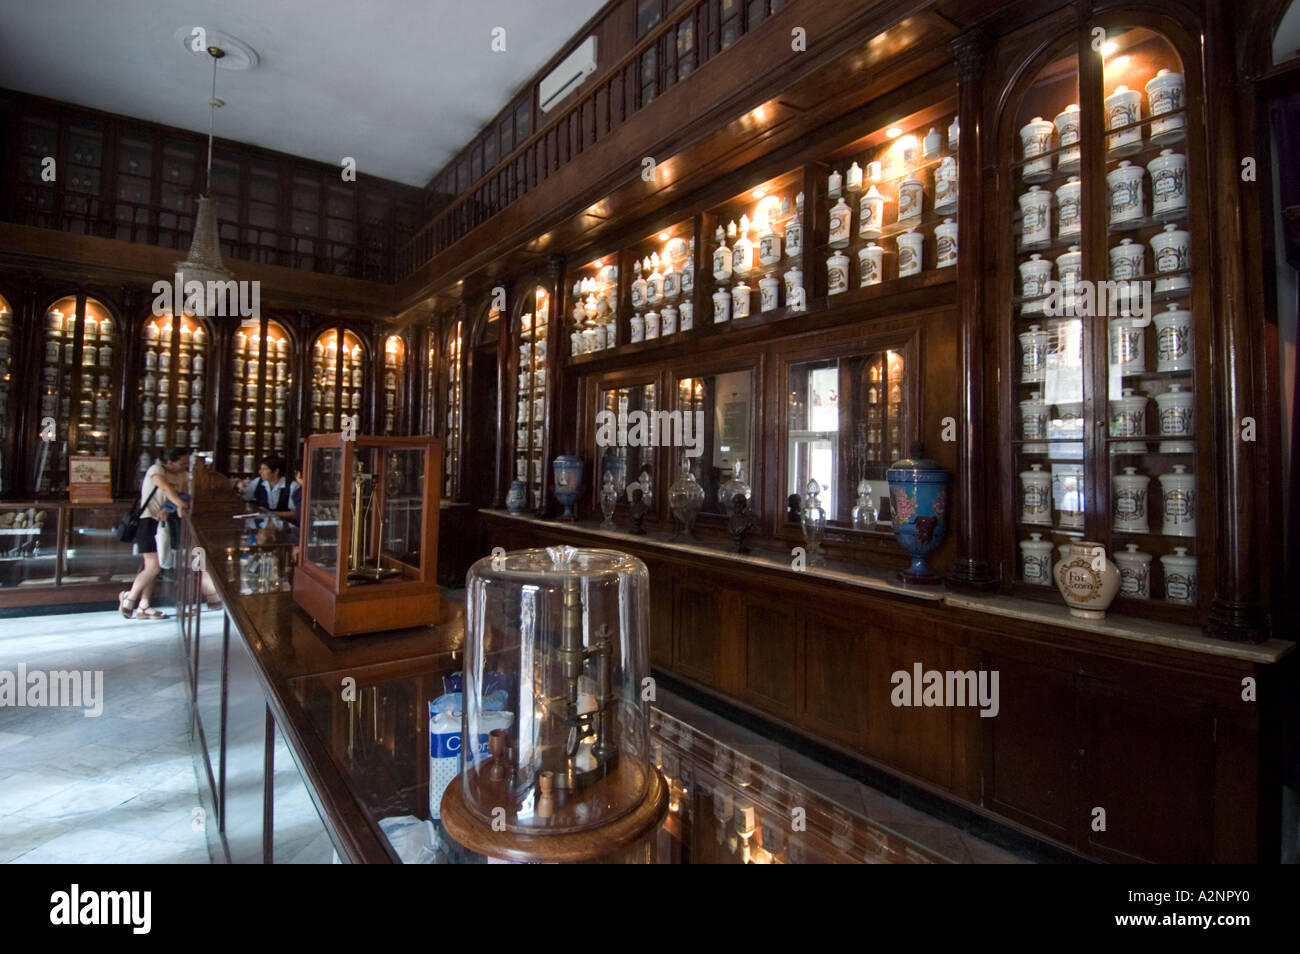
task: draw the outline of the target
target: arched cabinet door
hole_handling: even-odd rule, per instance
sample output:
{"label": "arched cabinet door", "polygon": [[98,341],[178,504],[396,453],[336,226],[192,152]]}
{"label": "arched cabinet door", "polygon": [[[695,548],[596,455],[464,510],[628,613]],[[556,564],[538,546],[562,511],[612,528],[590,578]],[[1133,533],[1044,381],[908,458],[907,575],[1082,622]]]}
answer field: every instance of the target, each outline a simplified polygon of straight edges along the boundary
{"label": "arched cabinet door", "polygon": [[263,317],[261,327],[236,329],[231,338],[228,378],[226,447],[228,456],[226,467],[231,475],[256,476],[260,459],[273,454],[288,459],[291,466],[296,464],[296,455],[289,455],[293,416],[290,412],[294,390],[294,370],[296,366],[294,340],[283,324]]}
{"label": "arched cabinet door", "polygon": [[381,377],[379,391],[380,406],[376,421],[380,435],[389,436],[405,433],[407,429],[406,419],[408,402],[408,386],[407,375],[408,349],[406,336],[391,333],[384,338],[382,352],[383,365],[379,372]]}
{"label": "arched cabinet door", "polygon": [[1208,611],[1212,592],[1213,467],[1209,382],[1211,236],[1206,201],[1201,79],[1192,24],[1149,11],[1110,11],[1037,46],[1003,91],[998,119],[998,213],[1003,223],[995,299],[1001,338],[1002,461],[1003,555],[1003,581],[1024,594],[1060,600],[1052,570],[1074,543],[1100,542],[1121,573],[1116,611],[1194,623]]}
{"label": "arched cabinet door", "polygon": [[512,446],[510,481],[519,480],[524,485],[526,505],[540,513],[546,508],[546,492],[548,485],[549,389],[552,383],[548,380],[547,356],[551,295],[542,283],[525,285],[523,295],[515,305],[511,333],[513,349],[510,365],[514,370],[514,407],[507,409],[510,424],[506,430]]}
{"label": "arched cabinet door", "polygon": [[209,424],[212,407],[208,397],[215,389],[218,377],[211,363],[211,327],[201,318],[182,313],[178,320],[170,311],[160,315],[150,315],[142,321],[135,394],[139,419],[139,429],[132,443],[137,484],[154,460],[169,446],[188,446],[196,450],[212,449],[212,435]]}
{"label": "arched cabinet door", "polygon": [[460,473],[461,475],[463,373],[462,350],[464,327],[460,317],[448,322],[443,352],[446,364],[446,388],[444,430],[444,473],[443,498],[450,500],[460,500]]}

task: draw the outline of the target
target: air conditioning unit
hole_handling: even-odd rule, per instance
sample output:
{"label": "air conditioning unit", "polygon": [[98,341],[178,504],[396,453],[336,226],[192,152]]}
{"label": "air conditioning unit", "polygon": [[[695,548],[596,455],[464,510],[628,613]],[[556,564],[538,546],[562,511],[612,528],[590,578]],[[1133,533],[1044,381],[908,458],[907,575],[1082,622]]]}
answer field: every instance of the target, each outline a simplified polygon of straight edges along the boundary
{"label": "air conditioning unit", "polygon": [[596,70],[596,39],[593,34],[587,38],[554,70],[539,82],[538,89],[539,104],[542,112],[548,112],[564,99],[568,94],[578,87],[585,78]]}

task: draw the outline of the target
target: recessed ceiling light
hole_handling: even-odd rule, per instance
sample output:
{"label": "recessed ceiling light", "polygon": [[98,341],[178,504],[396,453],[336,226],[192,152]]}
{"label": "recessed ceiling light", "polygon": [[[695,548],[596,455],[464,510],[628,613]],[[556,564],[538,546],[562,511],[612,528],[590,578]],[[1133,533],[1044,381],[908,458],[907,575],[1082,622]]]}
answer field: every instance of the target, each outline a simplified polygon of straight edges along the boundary
{"label": "recessed ceiling light", "polygon": [[670,233],[666,231],[659,233],[658,237],[660,241],[667,241],[670,237]]}
{"label": "recessed ceiling light", "polygon": [[902,134],[903,131],[900,127],[892,126],[887,129],[886,134],[890,139],[896,138]]}

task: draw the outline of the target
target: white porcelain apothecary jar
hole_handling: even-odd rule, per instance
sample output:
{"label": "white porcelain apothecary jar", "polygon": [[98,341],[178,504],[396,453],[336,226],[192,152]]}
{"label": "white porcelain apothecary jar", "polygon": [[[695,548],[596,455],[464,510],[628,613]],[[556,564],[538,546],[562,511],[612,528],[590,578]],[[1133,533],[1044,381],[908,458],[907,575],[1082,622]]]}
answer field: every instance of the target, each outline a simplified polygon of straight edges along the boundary
{"label": "white porcelain apothecary jar", "polygon": [[1022,212],[1022,236],[1021,243],[1023,248],[1045,247],[1051,244],[1051,193],[1036,185],[1018,197],[1018,203]]}
{"label": "white porcelain apothecary jar", "polygon": [[1195,536],[1195,507],[1196,503],[1195,476],[1187,471],[1186,465],[1174,465],[1172,473],[1162,474],[1159,478],[1163,497],[1162,506],[1163,519],[1162,532],[1170,536]]}
{"label": "white porcelain apothecary jar", "polygon": [[1119,572],[1114,563],[1107,559],[1104,545],[1091,541],[1070,542],[1067,555],[1053,568],[1055,581],[1072,615],[1086,619],[1103,619],[1119,588]]}
{"label": "white porcelain apothecary jar", "polygon": [[758,253],[758,259],[761,265],[768,267],[775,265],[780,262],[782,255],[782,238],[775,230],[775,226],[769,222],[766,230],[760,237]]}
{"label": "white porcelain apothecary jar", "polygon": [[1150,574],[1151,554],[1140,552],[1137,544],[1128,543],[1123,551],[1117,551],[1113,556],[1120,574],[1120,586],[1119,595],[1132,598],[1150,599]]}
{"label": "white porcelain apothecary jar", "polygon": [[1081,235],[1081,185],[1078,176],[1071,176],[1064,185],[1060,186],[1055,192],[1057,203],[1058,240],[1063,241],[1076,238]]}
{"label": "white porcelain apothecary jar", "polygon": [[883,249],[874,242],[869,242],[866,246],[858,251],[860,279],[860,286],[864,287],[881,283],[883,276]]}
{"label": "white porcelain apothecary jar", "polygon": [[844,182],[844,187],[848,192],[853,193],[860,191],[862,186],[863,171],[855,160],[850,166],[847,171]]}
{"label": "white porcelain apothecary jar", "polygon": [[1158,407],[1159,423],[1159,432],[1162,437],[1171,437],[1190,438],[1194,437],[1193,417],[1194,409],[1194,393],[1175,383],[1170,385],[1169,390],[1154,397]]}
{"label": "white porcelain apothecary jar", "polygon": [[[1034,442],[1046,438],[1048,414],[1047,406],[1041,395],[1037,393],[1028,398],[1019,402],[1022,427],[1022,439],[1027,442]],[[1048,446],[1044,443],[1025,443],[1021,451],[1026,454],[1043,454],[1048,452]]]}
{"label": "white porcelain apothecary jar", "polygon": [[922,183],[912,172],[899,185],[898,213],[897,218],[899,223],[919,220],[922,216],[924,187]]}
{"label": "white porcelain apothecary jar", "polygon": [[848,291],[848,273],[849,261],[847,255],[837,250],[827,258],[827,273],[828,279],[827,290],[829,295],[835,295]]}
{"label": "white porcelain apothecary jar", "polygon": [[732,319],[748,318],[750,314],[750,307],[751,289],[743,281],[733,287],[731,292],[732,304]]}
{"label": "white porcelain apothecary jar", "polygon": [[1141,226],[1144,214],[1144,202],[1143,187],[1145,171],[1141,166],[1137,166],[1125,159],[1106,175],[1109,201],[1110,225],[1117,228]]}
{"label": "white porcelain apothecary jar", "polygon": [[828,177],[828,189],[827,193],[829,198],[837,198],[841,196],[843,179],[838,170],[832,170]]}
{"label": "white porcelain apothecary jar", "polygon": [[1151,179],[1152,203],[1152,216],[1158,219],[1165,220],[1181,217],[1187,210],[1187,156],[1166,148],[1146,165]]}
{"label": "white porcelain apothecary jar", "polygon": [[1051,486],[1051,474],[1043,470],[1041,464],[1033,463],[1029,470],[1019,473],[1022,488],[1021,501],[1021,522],[1029,524],[1052,525]]}
{"label": "white porcelain apothecary jar", "polygon": [[844,248],[849,244],[851,227],[851,207],[841,198],[830,210],[828,241],[829,247],[837,249]]}
{"label": "white porcelain apothecary jar", "polygon": [[1156,330],[1157,356],[1157,372],[1190,371],[1193,367],[1192,334],[1192,316],[1190,311],[1181,308],[1175,303],[1170,303],[1164,311],[1156,313],[1152,320]]}
{"label": "white porcelain apothecary jar", "polygon": [[[1155,117],[1180,110],[1184,105],[1184,78],[1182,74],[1161,68],[1145,87],[1151,116]],[[1181,114],[1153,121],[1150,125],[1150,138],[1153,143],[1160,144],[1181,141],[1185,136],[1185,117]]]}
{"label": "white porcelain apothecary jar", "polygon": [[920,273],[922,269],[922,256],[924,237],[922,233],[909,229],[897,237],[898,251],[898,277],[903,277]]}
{"label": "white porcelain apothecary jar", "polygon": [[731,312],[731,293],[725,289],[720,289],[714,293],[712,297],[714,308],[714,323],[722,323],[730,320]]}
{"label": "white porcelain apothecary jar", "polygon": [[693,302],[684,299],[679,308],[679,330],[686,331],[693,329]]}
{"label": "white porcelain apothecary jar", "polygon": [[1042,540],[1042,533],[1030,533],[1030,540],[1020,541],[1022,577],[1025,583],[1046,586],[1052,585],[1052,542]]}
{"label": "white porcelain apothecary jar", "polygon": [[936,258],[936,266],[940,268],[956,266],[958,257],[958,226],[952,218],[946,218],[940,225],[936,226],[934,230],[937,253]]}
{"label": "white porcelain apothecary jar", "polygon": [[1043,154],[1050,152],[1054,124],[1039,117],[1035,117],[1018,132],[1022,142],[1022,156],[1026,161],[1022,168],[1022,177],[1027,182],[1041,182],[1049,178],[1052,170],[1052,158]]}
{"label": "white porcelain apothecary jar", "polygon": [[[1029,260],[1021,263],[1018,268],[1021,278],[1021,296],[1027,298],[1044,295],[1046,291],[1046,284],[1051,275],[1052,264],[1037,253],[1033,253]],[[1021,314],[1038,314],[1043,312],[1043,300],[1024,302],[1021,306]]]}
{"label": "white porcelain apothecary jar", "polygon": [[[1110,414],[1109,433],[1112,438],[1139,437],[1145,436],[1147,432],[1145,418],[1148,399],[1146,395],[1138,394],[1131,388],[1123,388],[1121,398],[1112,399],[1109,403]],[[1147,448],[1146,442],[1123,442],[1112,445],[1112,453],[1145,453]]]}
{"label": "white porcelain apothecary jar", "polygon": [[643,315],[639,313],[634,313],[630,319],[630,341],[634,343],[643,341],[645,334],[645,321]]}
{"label": "white porcelain apothecary jar", "polygon": [[1070,245],[1067,251],[1056,258],[1057,281],[1062,285],[1063,293],[1063,305],[1065,310],[1073,311],[1076,286],[1082,278],[1082,254],[1079,245]]}
{"label": "white porcelain apothecary jar", "polygon": [[678,326],[679,309],[672,305],[668,305],[663,308],[660,316],[661,330],[661,336],[667,336],[676,333]]}
{"label": "white porcelain apothecary jar", "polygon": [[863,195],[859,203],[860,212],[859,217],[860,225],[859,232],[860,238],[875,239],[881,238],[885,198],[873,184]]}
{"label": "white porcelain apothecary jar", "polygon": [[1080,113],[1078,104],[1069,104],[1053,121],[1057,131],[1058,143],[1061,151],[1058,155],[1058,170],[1062,173],[1070,174],[1079,171],[1081,159],[1081,150],[1077,144],[1080,139]]}
{"label": "white porcelain apothecary jar", "polygon": [[1135,467],[1125,467],[1122,474],[1112,476],[1112,527],[1116,532],[1147,533],[1149,529],[1148,510],[1149,476],[1138,473]]}
{"label": "white porcelain apothecary jar", "polygon": [[645,340],[658,339],[660,330],[660,317],[657,311],[652,309],[646,312],[644,318],[645,323],[644,328],[644,336]]}
{"label": "white porcelain apothecary jar", "polygon": [[1112,247],[1109,251],[1109,257],[1110,265],[1109,276],[1112,281],[1126,281],[1135,279],[1144,272],[1145,248],[1142,244],[1130,238],[1124,238],[1118,246]]}
{"label": "white porcelain apothecary jar", "polygon": [[1144,329],[1131,317],[1120,317],[1109,321],[1109,362],[1111,373],[1130,374],[1139,374],[1145,372],[1145,349]]}
{"label": "white porcelain apothecary jar", "polygon": [[[1107,129],[1112,130],[1132,125],[1140,120],[1141,92],[1121,85],[1104,101]],[[1107,148],[1112,156],[1121,156],[1133,154],[1141,149],[1143,136],[1142,127],[1134,126],[1121,132],[1107,137]]]}
{"label": "white porcelain apothecary jar", "polygon": [[[1190,267],[1190,234],[1171,223],[1165,226],[1163,231],[1153,236],[1150,240],[1154,258],[1154,271],[1158,274],[1184,271]],[[1187,273],[1157,279],[1154,288],[1155,292],[1162,292],[1190,288],[1191,282]]]}
{"label": "white porcelain apothecary jar", "polygon": [[766,312],[776,309],[779,304],[779,297],[780,281],[773,273],[769,273],[759,281],[760,295],[760,312]]}
{"label": "white porcelain apothecary jar", "polygon": [[1037,325],[1031,325],[1028,331],[1019,334],[1022,356],[1021,383],[1035,383],[1045,381],[1046,357],[1049,334]]}
{"label": "white porcelain apothecary jar", "polygon": [[951,156],[944,156],[935,172],[935,198],[934,209],[936,213],[944,215],[956,214],[958,208],[959,196],[958,168],[955,159]]}
{"label": "white porcelain apothecary jar", "polygon": [[1197,562],[1195,557],[1187,555],[1187,547],[1175,547],[1174,552],[1160,557],[1164,578],[1164,592],[1166,601],[1182,605],[1194,605],[1198,602],[1197,593]]}

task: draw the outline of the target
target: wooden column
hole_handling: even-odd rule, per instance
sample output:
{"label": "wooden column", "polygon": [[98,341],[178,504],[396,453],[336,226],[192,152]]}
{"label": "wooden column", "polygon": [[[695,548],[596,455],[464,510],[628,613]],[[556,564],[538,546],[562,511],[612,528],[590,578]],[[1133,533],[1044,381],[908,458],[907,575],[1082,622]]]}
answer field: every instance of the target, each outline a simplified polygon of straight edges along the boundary
{"label": "wooden column", "polygon": [[998,586],[988,563],[984,482],[985,450],[983,356],[984,255],[981,237],[984,208],[983,192],[982,105],[988,43],[982,31],[971,30],[952,41],[959,83],[959,236],[958,275],[960,322],[958,349],[961,371],[957,466],[955,479],[957,556],[947,582],[962,589],[991,590]]}
{"label": "wooden column", "polygon": [[[453,476],[454,492],[452,499],[458,502],[465,501],[464,483],[466,468],[466,433],[468,421],[465,410],[470,398],[468,375],[468,359],[472,330],[470,324],[469,307],[463,297],[456,306],[454,328],[458,325],[460,342],[457,357],[460,392],[459,406],[454,410],[458,420],[457,437],[458,442],[456,467]],[[450,360],[448,364],[450,378]]]}
{"label": "wooden column", "polygon": [[[1266,409],[1254,405],[1251,366],[1252,349],[1243,252],[1241,209],[1241,151],[1238,145],[1238,101],[1234,95],[1233,25],[1216,4],[1206,4],[1206,117],[1212,117],[1216,133],[1210,137],[1210,179],[1220,275],[1213,289],[1214,303],[1212,350],[1215,444],[1215,526],[1209,529],[1216,538],[1214,600],[1204,628],[1209,635],[1236,642],[1261,642],[1269,638],[1259,598],[1258,563],[1255,537],[1257,480],[1256,443],[1242,440],[1242,418],[1264,419]],[[1201,575],[1200,586],[1212,583]]]}
{"label": "wooden column", "polygon": [[546,392],[542,471],[542,501],[537,515],[545,516],[550,504],[550,490],[552,482],[551,461],[564,449],[556,444],[559,436],[556,432],[560,418],[559,370],[563,325],[561,284],[564,272],[564,258],[556,253],[547,258],[545,284],[549,299],[547,325]]}

